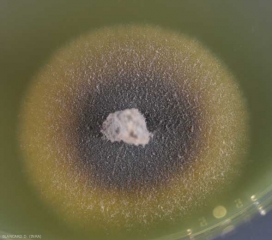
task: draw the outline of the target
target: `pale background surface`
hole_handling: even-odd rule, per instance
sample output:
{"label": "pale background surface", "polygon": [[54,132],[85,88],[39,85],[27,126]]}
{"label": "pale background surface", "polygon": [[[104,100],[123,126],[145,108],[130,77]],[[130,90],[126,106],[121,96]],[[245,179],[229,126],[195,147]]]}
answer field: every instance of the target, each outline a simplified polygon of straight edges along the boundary
{"label": "pale background surface", "polygon": [[227,235],[218,237],[213,240],[271,240],[272,238],[272,211],[265,216],[263,217],[258,217],[242,225]]}

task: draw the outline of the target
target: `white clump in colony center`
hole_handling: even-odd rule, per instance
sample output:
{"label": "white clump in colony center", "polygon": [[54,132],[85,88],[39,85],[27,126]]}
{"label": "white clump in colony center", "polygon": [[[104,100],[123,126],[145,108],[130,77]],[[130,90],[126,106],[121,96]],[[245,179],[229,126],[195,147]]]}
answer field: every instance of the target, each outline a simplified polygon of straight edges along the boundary
{"label": "white clump in colony center", "polygon": [[131,109],[127,109],[122,111],[118,111],[110,114],[104,122],[101,131],[106,138],[112,142],[118,142],[122,141],[128,144],[132,144],[137,146],[141,145],[145,146],[149,142],[152,135],[148,130],[146,124],[145,118],[138,109],[133,108]]}

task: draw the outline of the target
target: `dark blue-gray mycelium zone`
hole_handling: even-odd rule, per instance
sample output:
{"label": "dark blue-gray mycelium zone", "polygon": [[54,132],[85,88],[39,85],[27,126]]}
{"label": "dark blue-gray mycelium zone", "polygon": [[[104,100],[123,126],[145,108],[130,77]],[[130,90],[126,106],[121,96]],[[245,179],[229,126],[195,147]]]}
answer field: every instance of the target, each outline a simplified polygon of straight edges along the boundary
{"label": "dark blue-gray mycelium zone", "polygon": [[[105,79],[101,82],[97,83],[97,86],[87,90],[87,96],[78,102],[77,107],[81,108],[75,122],[76,134],[72,136],[78,140],[76,141],[77,155],[76,160],[85,172],[86,176],[91,176],[91,184],[106,189],[114,189],[120,191],[150,190],[150,188],[165,186],[172,179],[173,175],[181,173],[187,165],[191,163],[198,151],[195,142],[200,140],[199,124],[201,124],[201,113],[200,104],[197,99],[185,90],[181,90],[180,86],[171,79],[163,79],[160,75],[155,73],[151,76],[147,73],[143,72],[135,76],[127,74],[123,76],[111,76],[111,79]],[[132,145],[122,142],[111,142],[104,139],[101,133],[101,129],[103,122],[110,113],[129,108],[136,108],[145,116],[148,130],[154,135],[146,146],[138,146]]]}

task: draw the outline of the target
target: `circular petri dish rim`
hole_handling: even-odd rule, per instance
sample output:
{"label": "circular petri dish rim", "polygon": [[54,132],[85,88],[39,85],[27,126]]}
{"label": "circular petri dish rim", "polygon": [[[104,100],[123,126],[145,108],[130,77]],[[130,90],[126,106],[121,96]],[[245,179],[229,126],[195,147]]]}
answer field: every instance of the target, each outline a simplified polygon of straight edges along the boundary
{"label": "circular petri dish rim", "polygon": [[239,209],[229,216],[215,221],[216,223],[211,224],[205,223],[206,226],[198,229],[187,229],[174,234],[158,238],[151,239],[153,240],[182,240],[189,239],[193,240],[204,239],[211,239],[218,236],[223,236],[231,232],[237,227],[245,222],[250,221],[253,217],[264,216],[272,209],[272,184],[262,190],[252,195],[247,203],[242,205]]}

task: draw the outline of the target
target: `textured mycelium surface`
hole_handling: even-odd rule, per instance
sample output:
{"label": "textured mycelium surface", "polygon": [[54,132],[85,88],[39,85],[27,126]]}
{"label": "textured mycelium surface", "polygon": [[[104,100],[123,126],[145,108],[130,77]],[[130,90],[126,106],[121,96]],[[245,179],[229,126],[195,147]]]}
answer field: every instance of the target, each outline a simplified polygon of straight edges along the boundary
{"label": "textured mycelium surface", "polygon": [[[80,37],[57,52],[35,78],[26,97],[22,111],[21,140],[22,149],[25,155],[25,164],[31,180],[40,192],[42,199],[54,208],[66,221],[76,225],[86,226],[90,229],[130,229],[137,225],[147,226],[170,219],[177,219],[189,213],[191,209],[201,205],[210,197],[216,194],[237,176],[246,151],[247,128],[245,106],[238,86],[226,67],[197,41],[186,36],[150,26],[117,26],[96,31]],[[148,130],[152,133],[149,143],[144,146],[137,146],[119,142],[111,142],[102,137],[101,129],[104,121],[110,113],[133,108],[138,109],[145,117]]]}

